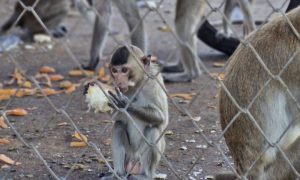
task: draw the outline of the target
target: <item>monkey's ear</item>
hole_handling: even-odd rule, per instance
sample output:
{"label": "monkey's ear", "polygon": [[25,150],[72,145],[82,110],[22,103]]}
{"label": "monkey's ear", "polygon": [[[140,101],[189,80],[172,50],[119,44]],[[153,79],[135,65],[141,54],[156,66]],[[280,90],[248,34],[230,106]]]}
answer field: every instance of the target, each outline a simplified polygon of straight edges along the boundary
{"label": "monkey's ear", "polygon": [[145,56],[141,58],[141,60],[145,68],[148,67],[149,67],[151,59],[151,55],[147,55],[149,56]]}

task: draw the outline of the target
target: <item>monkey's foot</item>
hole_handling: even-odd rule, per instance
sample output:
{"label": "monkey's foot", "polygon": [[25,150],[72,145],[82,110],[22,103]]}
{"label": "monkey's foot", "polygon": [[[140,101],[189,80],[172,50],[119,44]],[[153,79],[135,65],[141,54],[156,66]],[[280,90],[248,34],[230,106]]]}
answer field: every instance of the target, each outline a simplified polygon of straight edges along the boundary
{"label": "monkey's foot", "polygon": [[163,74],[163,78],[165,82],[191,82],[193,78],[191,74],[185,73],[163,73],[162,76]]}
{"label": "monkey's foot", "polygon": [[57,38],[61,38],[65,36],[67,33],[68,32],[65,26],[58,26],[60,27],[56,27],[53,31],[52,33],[53,37]]}
{"label": "monkey's foot", "polygon": [[231,172],[223,172],[225,173],[221,173],[214,176],[215,180],[236,180],[237,178],[237,176]]}
{"label": "monkey's foot", "polygon": [[94,59],[91,59],[88,65],[87,66],[83,65],[81,65],[83,69],[88,70],[95,70],[99,62],[99,57],[98,57]]}
{"label": "monkey's foot", "polygon": [[110,175],[102,177],[101,178],[100,180],[117,180],[119,179],[115,176],[113,175]]}
{"label": "monkey's foot", "polygon": [[127,180],[147,180],[150,178],[148,178],[144,175],[131,175],[129,176],[128,176]]}
{"label": "monkey's foot", "polygon": [[162,72],[167,73],[174,73],[183,72],[184,70],[181,64],[177,64],[177,65],[168,66],[164,66],[162,70]]}

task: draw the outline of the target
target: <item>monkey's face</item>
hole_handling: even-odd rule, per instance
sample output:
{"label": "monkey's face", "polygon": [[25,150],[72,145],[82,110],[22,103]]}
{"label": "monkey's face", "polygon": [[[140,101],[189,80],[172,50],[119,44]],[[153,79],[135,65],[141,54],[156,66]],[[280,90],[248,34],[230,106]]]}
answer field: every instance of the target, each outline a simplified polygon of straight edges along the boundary
{"label": "monkey's face", "polygon": [[111,74],[116,84],[116,85],[120,90],[123,93],[127,92],[129,88],[132,84],[131,75],[130,77],[131,71],[132,71],[130,66],[127,64],[123,65],[111,66],[110,68]]}

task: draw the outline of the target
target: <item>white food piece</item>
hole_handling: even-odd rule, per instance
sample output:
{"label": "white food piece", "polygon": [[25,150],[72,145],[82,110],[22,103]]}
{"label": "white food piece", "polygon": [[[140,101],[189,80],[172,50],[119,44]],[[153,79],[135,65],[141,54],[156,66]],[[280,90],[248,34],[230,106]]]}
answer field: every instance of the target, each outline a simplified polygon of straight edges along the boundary
{"label": "white food piece", "polygon": [[35,34],[34,37],[34,41],[38,43],[47,43],[51,42],[51,37],[47,35],[43,34]]}
{"label": "white food piece", "polygon": [[[95,113],[99,112],[103,112],[112,111],[112,108],[108,106],[108,102],[109,102],[108,98],[107,98],[102,90],[95,84],[94,86],[90,86],[86,95],[86,101],[88,104],[88,110],[89,112],[91,108],[93,108]],[[105,90],[106,94],[108,91],[106,88]]]}
{"label": "white food piece", "polygon": [[156,174],[154,179],[157,180],[162,180],[166,179],[167,175],[166,174],[158,173],[160,174]]}
{"label": "white food piece", "polygon": [[185,151],[186,149],[187,151],[187,147],[186,146],[182,146],[181,148],[180,146],[180,149]]}

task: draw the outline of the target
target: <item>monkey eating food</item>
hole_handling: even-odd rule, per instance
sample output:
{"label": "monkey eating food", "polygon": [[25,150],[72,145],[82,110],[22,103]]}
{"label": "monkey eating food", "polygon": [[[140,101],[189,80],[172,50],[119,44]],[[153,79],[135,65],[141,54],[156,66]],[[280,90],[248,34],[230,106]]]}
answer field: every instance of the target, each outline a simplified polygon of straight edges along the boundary
{"label": "monkey eating food", "polygon": [[[118,176],[122,178],[144,180],[154,179],[155,171],[165,147],[164,135],[161,135],[168,124],[168,105],[166,93],[164,91],[163,79],[159,72],[159,68],[156,63],[151,62],[151,56],[145,56],[141,50],[134,45],[118,47],[112,57],[110,63],[110,71],[116,87],[116,93],[109,91],[110,99],[110,106],[115,109],[125,109],[129,114],[119,111],[113,120],[115,121],[113,130],[112,147],[112,153],[114,166],[114,170],[117,175],[113,175],[102,177],[102,180],[116,180]],[[148,75],[152,76],[157,78],[149,78]]]}

